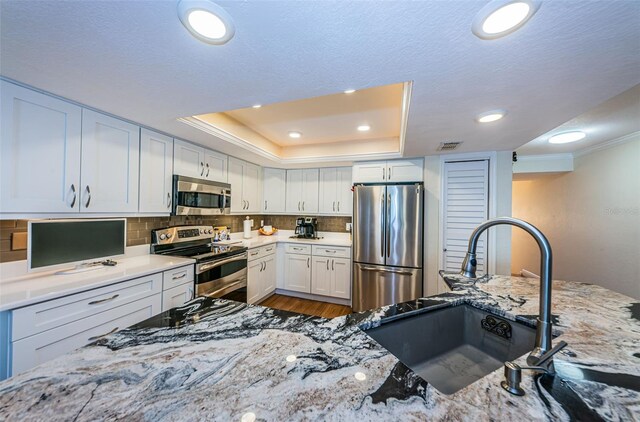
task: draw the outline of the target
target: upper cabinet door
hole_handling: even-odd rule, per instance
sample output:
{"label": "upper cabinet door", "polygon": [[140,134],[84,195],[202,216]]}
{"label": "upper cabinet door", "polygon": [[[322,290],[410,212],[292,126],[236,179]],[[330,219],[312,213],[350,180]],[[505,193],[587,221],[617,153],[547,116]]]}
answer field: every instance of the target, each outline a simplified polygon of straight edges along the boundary
{"label": "upper cabinet door", "polygon": [[144,213],[167,213],[171,212],[172,190],[173,156],[173,139],[164,135],[159,134],[146,129],[141,129],[140,148],[140,181],[139,212]]}
{"label": "upper cabinet door", "polygon": [[227,183],[228,182],[227,165],[228,157],[225,155],[208,149],[204,149],[204,158],[205,168],[203,177],[209,180]]}
{"label": "upper cabinet door", "polygon": [[205,163],[204,148],[176,139],[174,141],[174,174],[190,177],[199,178],[203,178],[205,173]]}
{"label": "upper cabinet door", "polygon": [[286,213],[302,213],[302,200],[303,202],[302,193],[303,170],[286,170]]}
{"label": "upper cabinet door", "polygon": [[337,168],[321,168],[319,175],[320,180],[319,183],[319,213],[324,214],[335,214],[337,205],[337,194],[336,190],[337,180]]}
{"label": "upper cabinet door", "polygon": [[263,191],[262,210],[266,213],[283,213],[286,209],[285,205],[286,195],[286,170],[269,168],[263,168]]}
{"label": "upper cabinet door", "polygon": [[244,162],[243,167],[242,194],[242,198],[246,203],[246,207],[245,211],[252,213],[259,213],[261,210],[261,182],[260,167],[256,165]]}
{"label": "upper cabinet door", "polygon": [[302,211],[305,213],[318,213],[319,177],[319,169],[303,169],[302,194]]}
{"label": "upper cabinet door", "polygon": [[387,161],[378,161],[376,162],[369,162],[355,163],[353,166],[353,183],[373,183],[380,182],[382,183],[387,181]]}
{"label": "upper cabinet door", "polygon": [[418,182],[423,181],[424,177],[423,172],[423,159],[410,159],[408,160],[396,160],[387,162],[387,181],[392,182]]}
{"label": "upper cabinet door", "polygon": [[351,215],[353,207],[352,176],[352,168],[348,167],[341,167],[336,169],[336,213],[340,215]]}
{"label": "upper cabinet door", "polygon": [[230,212],[244,212],[246,209],[246,203],[243,199],[243,173],[244,169],[243,162],[232,157],[229,157],[228,164],[229,164],[228,171],[228,182],[231,186],[231,203]]}
{"label": "upper cabinet door", "polygon": [[81,129],[81,108],[74,105],[1,80],[1,123],[0,148],[1,154],[0,213],[44,213],[79,212]]}
{"label": "upper cabinet door", "polygon": [[138,126],[83,108],[82,117],[82,145],[81,188],[80,193],[81,211],[86,212],[117,213],[136,213],[138,208],[139,161],[140,139],[140,130]]}

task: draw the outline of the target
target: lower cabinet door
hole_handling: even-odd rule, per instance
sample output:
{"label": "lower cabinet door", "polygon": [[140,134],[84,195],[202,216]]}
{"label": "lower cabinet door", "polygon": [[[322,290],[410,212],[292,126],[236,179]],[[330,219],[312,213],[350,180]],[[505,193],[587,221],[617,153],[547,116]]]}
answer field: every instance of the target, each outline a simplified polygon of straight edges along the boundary
{"label": "lower cabinet door", "polygon": [[156,294],[68,324],[16,341],[12,343],[12,376],[100,339],[105,336],[128,327],[160,313],[162,299],[161,294]]}
{"label": "lower cabinet door", "polygon": [[275,255],[271,255],[264,259],[264,269],[262,273],[261,279],[262,291],[261,297],[266,296],[275,291],[276,285],[276,262]]}
{"label": "lower cabinet door", "polygon": [[163,291],[162,296],[162,312],[180,306],[194,298],[194,282],[189,282]]}
{"label": "lower cabinet door", "polygon": [[262,260],[258,259],[248,263],[247,274],[247,302],[251,304],[256,302],[260,298],[262,289],[261,284],[262,269],[264,264]]}
{"label": "lower cabinet door", "polygon": [[313,257],[312,262],[312,278],[311,293],[321,295],[331,295],[331,286],[332,272],[330,266],[331,258],[321,257]]}
{"label": "lower cabinet door", "polygon": [[350,299],[351,295],[351,260],[344,258],[331,259],[331,264],[330,262],[332,276],[331,285],[331,296],[347,299]]}
{"label": "lower cabinet door", "polygon": [[284,288],[288,290],[309,293],[311,292],[311,256],[286,253],[285,255],[284,268]]}

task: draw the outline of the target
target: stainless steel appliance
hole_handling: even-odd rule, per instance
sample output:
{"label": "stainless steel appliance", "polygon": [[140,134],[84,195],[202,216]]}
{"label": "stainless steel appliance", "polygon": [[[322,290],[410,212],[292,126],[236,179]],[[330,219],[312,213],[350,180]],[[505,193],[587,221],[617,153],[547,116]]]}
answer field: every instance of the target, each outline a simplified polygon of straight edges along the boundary
{"label": "stainless steel appliance", "polygon": [[311,217],[300,217],[296,219],[296,225],[294,234],[291,238],[320,239],[323,238],[318,236],[317,225],[317,218]]}
{"label": "stainless steel appliance", "polygon": [[177,175],[173,175],[173,200],[172,215],[218,215],[230,213],[231,195],[231,185],[226,183],[216,182]]}
{"label": "stainless steel appliance", "polygon": [[195,288],[196,296],[203,296],[229,299],[247,303],[247,248],[242,246],[217,244],[212,241],[214,230],[212,226],[176,226],[152,231],[152,239],[151,252],[157,254],[187,257],[195,259]]}
{"label": "stainless steel appliance", "polygon": [[381,185],[358,185],[354,186],[353,281],[353,294],[352,307],[355,312],[415,299],[422,296],[423,270],[423,187],[421,183],[411,184]]}

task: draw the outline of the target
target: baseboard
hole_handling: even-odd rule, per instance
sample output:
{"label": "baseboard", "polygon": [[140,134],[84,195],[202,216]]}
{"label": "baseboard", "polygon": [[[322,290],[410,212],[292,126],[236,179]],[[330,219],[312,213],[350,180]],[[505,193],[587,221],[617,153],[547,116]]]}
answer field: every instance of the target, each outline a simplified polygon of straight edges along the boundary
{"label": "baseboard", "polygon": [[280,289],[276,289],[275,293],[280,295],[312,300],[331,303],[336,304],[343,305],[351,307],[351,300],[349,299],[336,298],[332,297],[292,291]]}

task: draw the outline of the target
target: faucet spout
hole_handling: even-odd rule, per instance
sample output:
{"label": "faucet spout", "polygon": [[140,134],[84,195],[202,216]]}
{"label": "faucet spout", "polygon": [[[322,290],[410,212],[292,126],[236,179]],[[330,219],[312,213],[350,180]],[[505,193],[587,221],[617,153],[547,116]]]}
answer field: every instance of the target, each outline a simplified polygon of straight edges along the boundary
{"label": "faucet spout", "polygon": [[528,365],[535,365],[543,354],[551,349],[552,330],[551,311],[552,271],[552,251],[549,242],[542,232],[531,224],[525,221],[508,217],[501,217],[486,221],[476,228],[470,236],[467,254],[463,262],[461,273],[466,278],[476,278],[477,259],[476,254],[477,244],[482,233],[491,227],[499,225],[509,225],[521,228],[531,235],[536,241],[539,247],[541,255],[539,313],[537,324],[535,347],[527,359]]}

